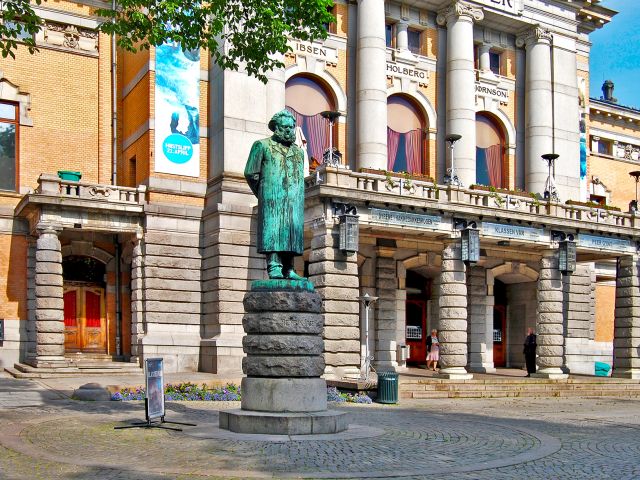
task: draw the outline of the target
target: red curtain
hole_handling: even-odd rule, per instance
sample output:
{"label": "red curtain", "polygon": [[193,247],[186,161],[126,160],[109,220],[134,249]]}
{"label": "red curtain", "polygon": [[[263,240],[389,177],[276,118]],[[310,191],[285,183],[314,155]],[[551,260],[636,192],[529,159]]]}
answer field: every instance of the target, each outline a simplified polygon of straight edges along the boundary
{"label": "red curtain", "polygon": [[64,325],[70,327],[76,326],[77,322],[77,295],[76,291],[72,290],[71,291],[65,292],[63,296],[64,308]]}
{"label": "red curtain", "polygon": [[395,163],[398,147],[400,137],[400,133],[395,131],[388,127],[387,130],[387,149],[388,157],[387,166],[387,170],[393,171],[393,167]]}
{"label": "red curtain", "polygon": [[423,132],[419,128],[405,133],[405,145],[407,164],[407,172],[414,174],[422,174],[422,168]]}
{"label": "red curtain", "polygon": [[493,145],[485,149],[486,165],[491,186],[498,187],[502,187],[502,162],[503,164],[502,146],[499,144]]}
{"label": "red curtain", "polygon": [[[301,127],[306,138],[307,142],[307,148],[310,164],[314,163],[311,158],[315,158],[318,164],[323,163],[323,153],[329,146],[329,122],[319,114],[309,116],[301,114],[287,105],[286,109],[292,113],[296,120],[296,125]],[[336,139],[334,140],[334,148]]]}
{"label": "red curtain", "polygon": [[100,295],[90,291],[86,291],[85,296],[85,301],[86,327],[101,328],[101,308]]}

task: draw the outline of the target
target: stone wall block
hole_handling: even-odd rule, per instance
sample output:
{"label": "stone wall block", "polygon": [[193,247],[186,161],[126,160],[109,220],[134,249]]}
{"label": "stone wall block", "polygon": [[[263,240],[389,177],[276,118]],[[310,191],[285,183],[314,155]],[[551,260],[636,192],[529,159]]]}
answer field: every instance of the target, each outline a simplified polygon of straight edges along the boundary
{"label": "stone wall block", "polygon": [[63,271],[61,262],[47,261],[40,261],[35,263],[35,274],[49,274],[62,275]]}
{"label": "stone wall block", "polygon": [[562,303],[558,302],[541,302],[543,303],[538,303],[537,308],[538,313],[563,313],[563,307]]}
{"label": "stone wall block", "polygon": [[[340,327],[332,326],[325,326],[324,331],[323,338],[325,338],[325,341],[332,340],[360,340],[360,329],[356,326],[344,326]],[[356,317],[356,322],[358,320]]]}
{"label": "stone wall block", "polygon": [[323,350],[323,343],[322,338],[318,335],[295,335],[273,334],[261,334],[257,335],[249,334],[244,336],[242,342],[244,352],[250,355],[320,355]]}
{"label": "stone wall block", "polygon": [[61,295],[60,298],[46,297],[40,297],[35,299],[35,307],[37,310],[44,309],[54,309],[63,310],[64,306],[63,300]]}
{"label": "stone wall block", "polygon": [[36,356],[64,356],[64,346],[62,342],[59,344],[36,344]]}
{"label": "stone wall block", "polygon": [[[40,333],[63,334],[65,330],[65,326],[63,320],[59,321],[40,321],[36,322],[36,332]],[[58,340],[63,342],[63,339],[58,338]]]}
{"label": "stone wall block", "polygon": [[338,352],[340,353],[325,352],[324,357],[327,365],[356,366],[360,366],[360,353],[354,353]]}
{"label": "stone wall block", "polygon": [[447,353],[446,356],[441,356],[439,366],[442,369],[455,367],[466,366],[467,364],[467,354],[459,354]]}
{"label": "stone wall block", "polygon": [[466,307],[461,308],[443,307],[445,308],[440,307],[439,316],[441,322],[440,327],[442,330],[442,321],[449,319],[464,319],[465,325],[466,323],[467,315],[467,311]]}
{"label": "stone wall block", "polygon": [[615,326],[616,330],[618,328],[627,329],[634,326],[638,324],[639,321],[638,318],[630,317],[616,317],[614,321]]}
{"label": "stone wall block", "polygon": [[[442,331],[442,330],[438,332],[438,337],[441,343],[441,348],[445,345],[454,345],[463,346],[466,350],[467,335],[467,331]],[[448,350],[445,350],[445,354]]]}
{"label": "stone wall block", "polygon": [[39,273],[35,275],[35,282],[37,286],[46,286],[63,287],[63,279],[62,275],[58,274],[51,274]]}
{"label": "stone wall block", "polygon": [[537,319],[538,324],[556,324],[563,325],[563,314],[559,312],[549,313],[551,312],[539,312],[538,315],[538,321]]}
{"label": "stone wall block", "polygon": [[619,349],[624,349],[629,348],[627,349],[637,350],[640,345],[640,337],[636,336],[630,336],[626,337],[616,337],[614,340],[614,348]]}
{"label": "stone wall block", "polygon": [[563,289],[563,283],[560,279],[555,280],[549,279],[551,280],[538,280],[538,289],[540,292],[545,291],[555,291]]}
{"label": "stone wall block", "polygon": [[564,330],[562,323],[558,323],[552,322],[554,323],[539,323],[537,326],[537,335],[562,335]]}
{"label": "stone wall block", "polygon": [[43,234],[38,238],[36,243],[38,251],[50,251],[61,252],[61,245],[59,240],[56,235],[47,234]]}
{"label": "stone wall block", "polygon": [[563,360],[562,356],[548,356],[544,350],[552,347],[538,347],[538,353],[539,355],[536,360],[537,365],[539,368],[561,368],[563,365]]}
{"label": "stone wall block", "polygon": [[459,317],[452,319],[440,317],[439,328],[447,337],[454,332],[458,331],[463,332],[467,330],[468,323],[466,319],[460,319]]}
{"label": "stone wall block", "polygon": [[547,335],[537,335],[537,342],[538,346],[558,346],[564,344],[564,338],[562,334],[551,334]]}
{"label": "stone wall block", "polygon": [[359,340],[347,340],[343,339],[339,340],[335,340],[325,339],[324,343],[324,347],[325,351],[330,352],[350,352],[359,351],[360,347],[360,343]]}
{"label": "stone wall block", "polygon": [[315,276],[324,274],[347,275],[357,275],[357,264],[354,268],[355,264],[348,262],[332,261],[334,262],[326,262],[309,264],[309,274],[310,278]]}
{"label": "stone wall block", "polygon": [[462,308],[466,309],[468,304],[467,297],[450,295],[448,296],[444,296],[439,298],[439,306],[442,310],[443,307],[453,307]]}
{"label": "stone wall block", "polygon": [[61,251],[51,250],[37,250],[35,256],[37,263],[42,262],[49,262],[61,264],[62,260],[62,255]]}
{"label": "stone wall block", "polygon": [[541,270],[546,269],[558,272],[557,273],[560,277],[560,273],[558,270],[559,261],[556,255],[551,255],[549,256],[543,256],[540,261]]}
{"label": "stone wall block", "polygon": [[324,373],[325,363],[323,356],[248,356],[243,358],[242,363],[243,371],[246,375],[256,377],[319,377]]}
{"label": "stone wall block", "polygon": [[458,259],[443,259],[441,266],[443,272],[458,272],[465,273],[465,266],[463,262]]}
{"label": "stone wall block", "polygon": [[347,274],[343,275],[333,274],[323,274],[314,276],[313,283],[316,288],[327,286],[330,286],[342,288],[346,288],[359,289],[359,280],[356,272],[355,274]]}
{"label": "stone wall block", "polygon": [[[355,314],[331,313],[324,313],[324,323],[325,327],[355,326],[359,325],[360,319],[359,315]],[[370,319],[371,322],[371,316]]]}
{"label": "stone wall block", "polygon": [[440,278],[441,284],[445,284],[466,283],[466,275],[464,271],[441,271]]}
{"label": "stone wall block", "polygon": [[634,296],[616,296],[615,301],[615,307],[618,308],[636,307],[640,307],[640,297]]}
{"label": "stone wall block", "polygon": [[320,313],[322,306],[322,298],[317,294],[290,292],[275,292],[248,292],[243,301],[244,307],[247,312],[277,311],[290,312],[307,312]]}
{"label": "stone wall block", "polygon": [[242,321],[244,329],[247,333],[296,333],[319,334],[323,332],[323,320],[322,316],[316,313],[271,312],[255,312],[245,314]]}
{"label": "stone wall block", "polygon": [[439,290],[440,297],[451,295],[457,295],[466,298],[467,294],[467,286],[463,283],[451,283],[447,284],[441,284]]}
{"label": "stone wall block", "polygon": [[544,345],[538,344],[537,351],[538,355],[539,355],[538,359],[545,357],[558,357],[562,362],[562,357],[564,353],[564,349],[562,344],[558,345]]}
{"label": "stone wall block", "polygon": [[[39,345],[60,345],[64,343],[64,333],[60,332],[44,332],[38,331],[36,336],[36,340]],[[49,323],[54,323],[52,322],[46,322]]]}
{"label": "stone wall block", "polygon": [[560,290],[538,290],[537,297],[539,302],[563,302],[564,298],[564,293]]}
{"label": "stone wall block", "polygon": [[331,313],[358,314],[360,307],[359,302],[355,300],[351,302],[337,301],[327,299],[324,302],[324,313]]}
{"label": "stone wall block", "polygon": [[472,284],[467,286],[468,291],[468,295],[482,297],[487,295],[487,288],[485,284],[477,285]]}
{"label": "stone wall block", "polygon": [[62,309],[38,309],[35,311],[35,315],[34,319],[39,322],[42,321],[49,321],[60,322],[64,320],[64,313]]}
{"label": "stone wall block", "polygon": [[615,316],[618,317],[631,317],[640,318],[640,307],[633,306],[635,307],[617,307],[615,311]]}

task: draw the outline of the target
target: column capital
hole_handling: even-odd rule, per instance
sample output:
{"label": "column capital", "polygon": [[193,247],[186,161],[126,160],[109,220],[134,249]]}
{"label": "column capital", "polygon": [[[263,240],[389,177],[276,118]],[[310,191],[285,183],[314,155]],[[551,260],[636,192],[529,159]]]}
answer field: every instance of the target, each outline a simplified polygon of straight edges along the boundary
{"label": "column capital", "polygon": [[546,43],[550,45],[552,41],[553,37],[552,33],[548,30],[538,25],[524,32],[516,37],[516,47],[522,47],[527,46],[538,43]]}
{"label": "column capital", "polygon": [[461,1],[455,1],[454,3],[439,11],[436,18],[436,22],[441,26],[446,26],[451,21],[455,19],[464,17],[472,22],[475,21],[480,21],[484,19],[484,13],[482,9],[471,5]]}
{"label": "column capital", "polygon": [[62,232],[63,228],[60,226],[43,223],[38,223],[35,229],[38,236],[46,234],[51,234],[57,236]]}

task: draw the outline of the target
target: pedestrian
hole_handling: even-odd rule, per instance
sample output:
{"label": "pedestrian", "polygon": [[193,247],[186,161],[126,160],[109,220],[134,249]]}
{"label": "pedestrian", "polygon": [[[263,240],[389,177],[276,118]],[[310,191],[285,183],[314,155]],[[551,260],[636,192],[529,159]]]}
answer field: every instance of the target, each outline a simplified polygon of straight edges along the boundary
{"label": "pedestrian", "polygon": [[527,377],[531,377],[531,374],[536,372],[536,348],[537,344],[536,335],[533,328],[527,328],[527,335],[524,344],[524,352],[527,371]]}
{"label": "pedestrian", "polygon": [[433,329],[431,332],[431,336],[427,338],[427,348],[428,352],[427,359],[427,369],[429,369],[431,362],[433,365],[433,371],[436,371],[438,360],[439,362],[439,340],[437,336],[437,330]]}

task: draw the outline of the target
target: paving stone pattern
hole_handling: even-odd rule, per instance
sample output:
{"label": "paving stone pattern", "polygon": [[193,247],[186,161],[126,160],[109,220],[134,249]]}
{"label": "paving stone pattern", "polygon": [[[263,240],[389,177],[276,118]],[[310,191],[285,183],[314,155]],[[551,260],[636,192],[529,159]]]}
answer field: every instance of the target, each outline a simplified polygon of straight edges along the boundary
{"label": "paving stone pattern", "polygon": [[[113,430],[113,426],[140,419],[144,413],[140,402],[81,402],[62,399],[46,390],[35,388],[25,407],[4,400],[19,393],[15,383],[7,388],[0,378],[0,479],[192,479],[269,477],[274,478],[334,478],[495,479],[549,478],[560,479],[640,479],[640,401],[632,399],[439,399],[424,401],[404,401],[400,406],[338,406],[351,414],[351,423],[377,434],[320,440],[289,437],[247,439],[229,437],[229,431],[216,438],[203,438],[192,433],[157,430]],[[218,408],[237,408],[237,404],[217,404],[201,402],[168,402],[167,420],[197,422],[200,433],[209,431],[215,437]]]}

